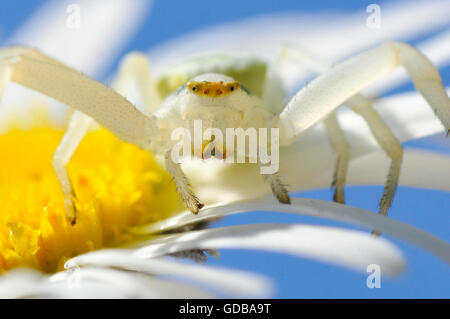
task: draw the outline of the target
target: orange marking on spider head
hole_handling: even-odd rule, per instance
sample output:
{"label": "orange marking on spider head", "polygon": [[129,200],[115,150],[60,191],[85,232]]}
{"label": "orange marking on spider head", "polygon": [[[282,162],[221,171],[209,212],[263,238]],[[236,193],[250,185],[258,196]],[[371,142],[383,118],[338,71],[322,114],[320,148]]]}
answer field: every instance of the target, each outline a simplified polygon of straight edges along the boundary
{"label": "orange marking on spider head", "polygon": [[200,81],[202,82],[193,81],[189,81],[186,85],[189,90],[194,93],[201,96],[213,98],[222,97],[227,95],[233,92],[238,89],[240,85],[237,81],[225,82],[222,81],[218,82]]}

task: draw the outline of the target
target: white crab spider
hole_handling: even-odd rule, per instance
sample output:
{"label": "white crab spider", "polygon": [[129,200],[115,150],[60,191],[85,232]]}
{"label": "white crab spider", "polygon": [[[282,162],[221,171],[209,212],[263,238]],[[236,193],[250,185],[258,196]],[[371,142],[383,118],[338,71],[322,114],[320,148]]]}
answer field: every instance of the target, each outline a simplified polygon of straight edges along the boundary
{"label": "white crab spider", "polygon": [[[150,151],[164,155],[167,170],[173,177],[180,194],[190,210],[196,214],[202,206],[191,190],[179,164],[173,162],[168,154],[173,144],[170,138],[171,130],[180,126],[191,128],[194,120],[203,120],[213,127],[280,127],[280,144],[286,146],[292,144],[306,130],[323,119],[338,158],[334,183],[336,187],[335,200],[343,203],[343,190],[348,160],[349,148],[332,111],[344,102],[364,117],[380,145],[392,161],[383,197],[380,203],[380,213],[386,214],[392,200],[397,184],[402,156],[402,147],[371,106],[371,101],[357,93],[401,64],[407,70],[415,86],[429,103],[448,133],[450,126],[450,102],[438,72],[428,59],[411,46],[401,43],[386,43],[336,65],[301,89],[283,108],[283,93],[272,68],[257,60],[235,57],[207,57],[202,60],[192,60],[172,70],[158,80],[157,86],[150,76],[147,61],[141,54],[131,54],[125,59],[117,83],[131,75],[140,88],[146,110],[144,113],[136,109],[133,104],[111,89],[36,50],[22,47],[9,47],[0,49],[0,97],[5,86],[9,81],[13,81],[54,98],[90,116],[123,140]],[[66,165],[86,132],[89,124],[89,119],[76,111],[71,120],[68,129],[55,154],[53,163],[64,194],[68,218],[74,223],[76,218],[73,200],[74,195],[66,169]],[[266,175],[273,192],[281,202],[289,203],[289,196],[278,175]],[[230,90],[225,94],[211,93],[207,90],[196,91],[196,85],[202,85],[210,89]],[[190,78],[194,77],[189,83],[168,96],[178,86]],[[240,86],[240,81],[255,93],[250,94]]]}

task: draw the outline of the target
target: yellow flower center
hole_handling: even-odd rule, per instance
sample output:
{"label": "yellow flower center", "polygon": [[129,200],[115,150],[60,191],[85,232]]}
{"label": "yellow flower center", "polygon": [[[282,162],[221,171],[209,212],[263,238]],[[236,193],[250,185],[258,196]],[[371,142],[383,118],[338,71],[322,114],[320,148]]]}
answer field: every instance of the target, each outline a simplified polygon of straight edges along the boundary
{"label": "yellow flower center", "polygon": [[124,244],[134,238],[127,230],[131,227],[153,222],[169,217],[179,208],[180,201],[169,175],[157,165],[150,153],[120,141],[105,129],[92,132],[85,137],[68,166],[68,170],[77,198],[77,224],[72,227],[66,217],[64,206],[64,198],[52,166],[52,156],[63,135],[63,131],[48,126],[26,130],[14,129],[0,137],[0,274],[9,269],[20,266],[32,267],[47,272],[53,272],[63,269],[64,262],[72,257],[92,250]]}

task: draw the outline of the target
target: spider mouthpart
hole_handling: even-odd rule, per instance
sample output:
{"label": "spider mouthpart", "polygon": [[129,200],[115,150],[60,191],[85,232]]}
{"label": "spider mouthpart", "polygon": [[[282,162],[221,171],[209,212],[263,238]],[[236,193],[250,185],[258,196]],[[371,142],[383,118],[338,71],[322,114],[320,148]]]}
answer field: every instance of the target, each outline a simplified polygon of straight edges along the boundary
{"label": "spider mouthpart", "polygon": [[189,81],[186,85],[188,89],[189,89],[194,93],[201,96],[206,97],[212,98],[223,97],[233,92],[241,86],[237,81],[223,82],[225,81],[215,82],[204,81],[200,82],[194,81]]}

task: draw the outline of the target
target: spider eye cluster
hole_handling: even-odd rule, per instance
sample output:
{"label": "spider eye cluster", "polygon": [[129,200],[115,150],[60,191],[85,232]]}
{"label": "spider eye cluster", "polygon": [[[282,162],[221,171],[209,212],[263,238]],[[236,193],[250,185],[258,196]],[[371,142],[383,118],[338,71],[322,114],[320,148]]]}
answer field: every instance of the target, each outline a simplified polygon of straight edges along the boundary
{"label": "spider eye cluster", "polygon": [[199,82],[197,81],[189,81],[186,85],[189,90],[194,93],[201,96],[213,98],[222,97],[227,95],[237,90],[241,85],[236,81],[225,82],[223,81],[216,82],[204,81]]}

